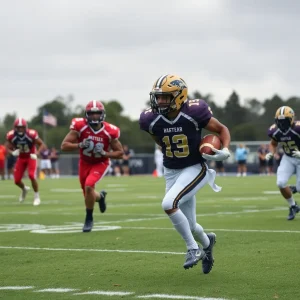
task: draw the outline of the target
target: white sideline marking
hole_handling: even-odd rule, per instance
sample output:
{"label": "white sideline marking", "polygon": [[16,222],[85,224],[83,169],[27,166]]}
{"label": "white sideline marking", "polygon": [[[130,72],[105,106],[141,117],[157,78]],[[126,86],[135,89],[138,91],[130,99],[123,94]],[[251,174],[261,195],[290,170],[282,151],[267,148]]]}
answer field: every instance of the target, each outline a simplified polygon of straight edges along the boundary
{"label": "white sideline marking", "polygon": [[15,195],[0,195],[1,200],[3,198],[17,198],[17,196]]}
{"label": "white sideline marking", "polygon": [[137,250],[120,250],[114,249],[116,250],[106,249],[87,249],[81,248],[83,249],[69,248],[51,248],[31,247],[27,247],[7,246],[0,246],[0,249],[5,249],[26,250],[32,250],[53,251],[64,251],[85,252],[98,252],[119,253],[135,253],[156,254],[164,254],[175,255],[179,255],[186,254],[183,252],[175,252],[157,251]]}
{"label": "white sideline marking", "polygon": [[[34,229],[30,231],[31,233],[48,234],[57,234],[72,233],[76,233],[81,232],[82,224],[81,224],[77,226],[51,226],[39,229]],[[108,231],[121,229],[121,227],[119,226],[94,226],[93,229],[93,231]],[[0,227],[1,229],[1,225]]]}
{"label": "white sideline marking", "polygon": [[205,297],[189,296],[179,295],[161,294],[148,294],[150,295],[138,296],[136,297],[141,298],[152,298],[169,299],[174,299],[199,300],[227,300],[224,298],[217,298]]}
{"label": "white sideline marking", "polygon": [[153,195],[141,195],[137,196],[137,198],[142,199],[156,199],[161,198],[161,197]]}
{"label": "white sideline marking", "polygon": [[116,296],[125,296],[135,294],[132,292],[123,292],[107,291],[88,291],[90,292],[85,292],[75,293],[72,295],[99,295]]}
{"label": "white sideline marking", "polygon": [[280,194],[280,191],[264,191],[263,194]]}
{"label": "white sideline marking", "polygon": [[[254,230],[248,229],[250,230],[244,229],[215,229],[207,228],[206,231],[213,231],[232,232],[250,232],[269,233],[295,233],[299,234],[300,232],[300,231],[294,230],[258,230],[252,229]],[[175,230],[174,228],[170,228],[152,227],[132,227],[122,226],[122,229],[135,229],[140,230],[138,229],[145,230]]]}
{"label": "white sideline marking", "polygon": [[3,286],[5,287],[0,287],[0,290],[21,290],[32,289],[35,287],[33,286]]}
{"label": "white sideline marking", "polygon": [[49,292],[64,293],[76,291],[79,289],[67,288],[47,288],[49,289],[44,289],[33,291],[36,292]]}

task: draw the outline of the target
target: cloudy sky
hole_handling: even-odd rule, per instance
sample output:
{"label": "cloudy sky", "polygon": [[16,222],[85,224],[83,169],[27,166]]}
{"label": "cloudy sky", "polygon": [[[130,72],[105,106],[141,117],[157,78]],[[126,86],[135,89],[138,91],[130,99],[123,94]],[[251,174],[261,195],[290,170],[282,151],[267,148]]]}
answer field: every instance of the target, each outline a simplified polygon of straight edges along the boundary
{"label": "cloudy sky", "polygon": [[140,111],[144,108],[154,81],[161,75],[167,73],[175,73],[184,78],[191,92],[198,90],[203,94],[212,93],[216,102],[221,106],[234,88],[243,100],[258,95],[263,100],[276,92],[284,98],[294,95],[300,96],[300,5],[300,1],[294,0],[235,0],[153,0],[149,1],[137,0],[0,0],[0,119],[7,113],[17,112],[18,116],[31,117],[36,113],[37,107],[59,95],[64,96],[74,94],[75,104],[83,105],[88,101],[94,99],[105,100],[116,99],[121,102],[125,109],[125,113],[134,119],[138,118]]}

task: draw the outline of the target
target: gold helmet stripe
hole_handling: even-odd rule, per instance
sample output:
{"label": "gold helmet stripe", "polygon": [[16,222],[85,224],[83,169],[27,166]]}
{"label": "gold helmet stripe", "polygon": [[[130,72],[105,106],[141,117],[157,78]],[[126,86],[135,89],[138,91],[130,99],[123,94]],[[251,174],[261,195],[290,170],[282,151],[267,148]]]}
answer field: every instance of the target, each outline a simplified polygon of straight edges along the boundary
{"label": "gold helmet stripe", "polygon": [[163,81],[168,75],[168,74],[161,76],[157,81],[155,85],[156,88],[160,88]]}

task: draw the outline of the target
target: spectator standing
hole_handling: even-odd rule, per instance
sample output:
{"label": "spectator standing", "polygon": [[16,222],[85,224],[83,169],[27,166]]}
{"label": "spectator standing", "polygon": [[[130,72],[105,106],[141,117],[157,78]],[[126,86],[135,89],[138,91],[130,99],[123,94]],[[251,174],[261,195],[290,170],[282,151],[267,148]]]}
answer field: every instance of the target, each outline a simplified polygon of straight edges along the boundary
{"label": "spectator standing", "polygon": [[130,174],[130,170],[129,161],[131,157],[131,151],[130,151],[128,146],[127,145],[123,145],[123,151],[124,153],[122,159],[122,172],[124,176],[129,176]]}
{"label": "spectator standing", "polygon": [[249,149],[244,146],[243,144],[239,144],[239,145],[236,149],[235,154],[235,158],[237,162],[238,165],[237,170],[237,177],[243,176],[247,176],[247,156],[249,152]]}
{"label": "spectator standing", "polygon": [[263,144],[258,148],[258,152],[259,164],[259,171],[260,175],[263,175],[267,173],[266,171],[267,163],[266,159],[266,155],[268,152],[267,146],[264,144]]}
{"label": "spectator standing", "polygon": [[47,149],[43,149],[40,153],[40,158],[41,156],[40,163],[40,171],[42,171],[46,176],[50,176],[51,168],[51,163],[50,156],[51,152],[50,149],[46,148]]}
{"label": "spectator standing", "polygon": [[58,178],[60,177],[59,164],[59,151],[53,146],[51,149],[50,153],[51,169],[51,178]]}

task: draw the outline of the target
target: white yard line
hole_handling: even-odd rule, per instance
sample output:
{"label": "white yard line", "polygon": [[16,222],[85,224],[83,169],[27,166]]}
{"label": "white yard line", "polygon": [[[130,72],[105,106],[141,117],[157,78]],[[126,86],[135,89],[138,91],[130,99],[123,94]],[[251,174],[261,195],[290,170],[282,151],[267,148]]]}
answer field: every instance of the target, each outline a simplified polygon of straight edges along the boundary
{"label": "white yard line", "polygon": [[141,298],[145,299],[150,298],[169,299],[174,299],[191,300],[227,300],[224,298],[219,298],[203,297],[191,296],[179,295],[161,294],[148,294],[150,295],[138,296],[137,297],[137,298]]}
{"label": "white yard line", "polygon": [[136,293],[130,292],[125,292],[117,291],[119,292],[113,291],[91,291],[87,292],[82,292],[72,294],[74,295],[98,295],[115,296],[125,296],[134,294]]}
{"label": "white yard line", "polygon": [[[249,232],[268,233],[294,233],[299,234],[300,232],[300,231],[294,230],[271,230],[265,229],[267,230],[246,229],[225,229],[207,228],[204,230],[209,231],[213,231],[232,232]],[[132,227],[122,226],[122,229],[128,229],[133,230],[131,229],[142,230],[175,230],[174,228],[170,227],[165,228],[159,227]]]}
{"label": "white yard line", "polygon": [[[166,299],[171,299],[192,300],[228,300],[224,298],[219,298],[203,297],[183,295],[161,294],[147,294],[145,295],[135,296],[136,298],[145,299],[151,298]],[[114,296],[123,296],[134,295],[136,292],[120,291],[114,291],[94,290],[96,291],[80,292],[73,293],[73,295],[93,295]],[[47,288],[45,289],[38,289],[31,292],[37,293],[67,293],[81,290],[78,288]],[[16,291],[21,290],[25,290],[34,289],[34,286],[5,286],[0,288],[0,290],[14,290]],[[183,254],[181,253],[175,253],[178,254]]]}
{"label": "white yard line", "polygon": [[78,290],[80,289],[66,288],[48,288],[46,289],[36,290],[33,292],[47,292],[62,293],[73,292]]}
{"label": "white yard line", "polygon": [[32,289],[35,287],[33,286],[2,286],[1,288],[0,286],[0,290],[25,290]]}
{"label": "white yard line", "polygon": [[0,249],[5,249],[22,250],[26,250],[47,251],[59,251],[80,252],[97,252],[118,253],[137,253],[154,254],[175,255],[181,255],[186,253],[179,252],[175,252],[157,251],[137,250],[129,250],[113,249],[115,250],[107,249],[87,249],[81,248],[83,249],[69,248],[52,248],[32,247],[27,247],[7,246],[0,246]]}
{"label": "white yard line", "polygon": [[[247,209],[240,211],[229,211],[209,213],[197,214],[197,216],[202,217],[229,215],[243,214],[254,213],[267,212],[287,210],[286,206],[282,207],[276,207],[268,209],[257,209],[247,210]],[[32,214],[34,215],[41,214],[46,213],[44,214],[66,215],[82,215],[82,212],[75,213],[69,212],[62,212],[62,208],[58,209],[47,210],[31,211],[14,211],[0,212],[0,215],[9,215],[28,214],[28,215]],[[123,213],[106,213],[106,215],[119,216],[123,215],[124,216],[128,215],[128,216],[132,215],[147,216],[151,216],[162,217],[166,215],[164,214],[135,214],[127,213],[129,214]],[[135,205],[131,204],[133,205],[109,205],[109,208],[123,207],[130,206],[128,207],[141,206],[156,206],[156,204],[139,205]],[[76,210],[80,211],[80,208],[68,208],[68,211],[72,210]],[[110,222],[108,223],[114,223],[112,222],[114,221]]]}

